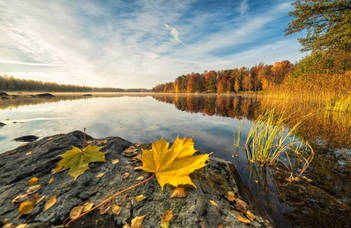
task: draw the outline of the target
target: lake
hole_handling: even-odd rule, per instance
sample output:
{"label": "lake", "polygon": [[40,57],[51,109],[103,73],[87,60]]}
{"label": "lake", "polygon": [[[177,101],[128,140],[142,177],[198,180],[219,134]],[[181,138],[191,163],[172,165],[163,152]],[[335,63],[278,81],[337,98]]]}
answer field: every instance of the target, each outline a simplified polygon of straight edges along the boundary
{"label": "lake", "polygon": [[[230,95],[126,94],[109,97],[70,97],[45,99],[39,98],[31,98],[8,101],[0,100],[0,122],[7,124],[0,128],[0,153],[13,149],[22,144],[11,140],[17,137],[28,135],[36,135],[40,137],[86,129],[88,134],[95,138],[103,138],[109,136],[119,136],[131,142],[152,142],[162,138],[172,142],[178,137],[193,137],[196,149],[206,153],[213,152],[215,156],[231,161],[236,167],[242,180],[257,201],[272,218],[278,227],[350,227],[351,187],[351,137],[351,114],[331,112],[323,109],[317,104],[295,101],[285,101],[255,96],[245,97]],[[245,151],[242,147],[253,123],[266,107],[277,111],[290,114],[292,120],[284,124],[286,128],[292,127],[295,120],[306,119],[296,132],[297,136],[309,141],[315,152],[314,159],[304,174],[306,178],[296,182],[287,181],[286,172],[281,167],[267,168],[257,167],[248,163]],[[239,125],[241,130],[240,150],[233,147],[233,134],[238,131]],[[302,168],[296,165],[295,170]]]}

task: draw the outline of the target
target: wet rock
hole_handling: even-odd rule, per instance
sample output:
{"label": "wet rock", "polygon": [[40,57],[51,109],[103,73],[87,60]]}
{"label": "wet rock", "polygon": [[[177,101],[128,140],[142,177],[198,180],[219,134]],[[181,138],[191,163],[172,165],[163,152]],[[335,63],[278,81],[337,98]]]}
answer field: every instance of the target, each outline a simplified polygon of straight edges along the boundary
{"label": "wet rock", "polygon": [[0,127],[2,127],[6,125],[5,123],[0,122]]}
{"label": "wet rock", "polygon": [[[35,142],[29,143],[8,152],[0,155],[0,217],[6,218],[14,224],[33,223],[49,224],[50,226],[61,225],[69,215],[72,208],[90,202],[96,205],[111,195],[133,185],[140,182],[140,176],[147,178],[152,175],[143,171],[136,171],[134,168],[142,164],[132,157],[128,157],[125,151],[131,150],[132,143],[118,137],[110,137],[103,139],[104,144],[99,144],[100,140],[96,140],[89,136],[86,137],[90,144],[102,146],[101,151],[105,152],[106,162],[101,163],[91,163],[88,170],[75,181],[72,177],[67,175],[67,171],[51,174],[51,170],[55,168],[61,154],[75,146],[82,147],[83,141],[83,133],[78,131],[67,134],[62,134],[44,138]],[[122,208],[117,216],[112,209],[101,215],[98,209],[72,223],[70,227],[121,227],[126,224],[130,224],[131,220],[137,216],[145,216],[144,227],[159,227],[163,214],[168,210],[172,210],[173,216],[169,227],[217,227],[221,225],[225,227],[245,227],[249,226],[238,221],[238,213],[235,207],[235,202],[228,201],[226,197],[228,191],[234,192],[235,197],[247,202],[249,208],[255,215],[255,219],[249,225],[253,227],[266,227],[270,225],[259,215],[246,199],[241,197],[237,182],[233,172],[234,166],[229,162],[212,157],[209,164],[191,175],[193,181],[198,189],[186,188],[187,196],[183,198],[169,198],[175,188],[167,185],[163,191],[155,178],[115,198],[111,203],[111,208],[118,206]],[[19,205],[10,203],[15,197],[25,193],[28,187],[27,182],[33,177],[39,177],[40,188],[36,193],[42,196],[47,198],[36,205],[30,214],[16,218]],[[44,211],[45,201],[51,196],[56,196],[57,201],[49,210]],[[140,195],[145,195],[145,199],[139,202],[135,198]],[[137,153],[136,157],[141,153],[140,147],[134,145]],[[128,179],[122,177],[124,173],[129,173]],[[98,173],[104,173],[102,177],[97,178]],[[55,181],[49,181],[53,177]]]}
{"label": "wet rock", "polygon": [[14,139],[14,141],[23,142],[31,142],[35,141],[40,137],[38,137],[34,135],[29,135],[20,137]]}
{"label": "wet rock", "polygon": [[34,97],[42,98],[46,98],[55,97],[53,94],[49,93],[40,93],[42,94],[31,95]]}

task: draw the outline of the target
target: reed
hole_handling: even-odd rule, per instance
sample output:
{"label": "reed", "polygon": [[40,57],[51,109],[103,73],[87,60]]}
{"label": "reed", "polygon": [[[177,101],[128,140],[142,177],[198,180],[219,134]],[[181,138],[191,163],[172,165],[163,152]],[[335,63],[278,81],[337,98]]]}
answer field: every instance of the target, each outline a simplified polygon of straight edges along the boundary
{"label": "reed", "polygon": [[307,168],[313,159],[314,153],[313,149],[308,142],[301,139],[295,136],[295,131],[303,122],[304,118],[297,122],[292,128],[288,129],[284,127],[284,123],[289,121],[289,117],[283,111],[280,115],[275,113],[274,109],[262,113],[254,123],[250,130],[246,140],[245,147],[247,158],[251,163],[257,163],[262,166],[269,165],[273,165],[279,162],[290,170],[291,175],[290,178],[294,178],[293,175],[295,166],[302,162],[302,167],[297,177],[299,177]]}
{"label": "reed", "polygon": [[239,148],[240,144],[241,132],[241,126],[239,123],[238,128],[238,129],[236,133],[234,131],[233,134],[233,145],[235,148]]}

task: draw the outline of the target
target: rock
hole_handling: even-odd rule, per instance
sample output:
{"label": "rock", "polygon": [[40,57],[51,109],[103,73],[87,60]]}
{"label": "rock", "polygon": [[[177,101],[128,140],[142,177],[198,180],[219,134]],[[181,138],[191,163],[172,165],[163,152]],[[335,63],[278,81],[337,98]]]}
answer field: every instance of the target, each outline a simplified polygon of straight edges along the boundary
{"label": "rock", "polygon": [[[72,148],[73,145],[81,148],[83,143],[83,132],[75,131],[68,134],[61,134],[48,137],[26,144],[6,153],[0,154],[0,216],[17,225],[24,224],[40,223],[44,228],[46,223],[51,226],[60,225],[69,217],[71,209],[89,202],[95,205],[117,192],[139,183],[137,178],[141,176],[147,178],[152,175],[143,171],[135,171],[134,168],[141,165],[140,161],[123,155],[123,152],[133,144],[119,137],[110,137],[106,138],[101,150],[105,152],[106,162],[91,163],[89,169],[75,181],[71,176],[67,175],[67,170],[56,174],[50,174],[60,159],[59,155]],[[225,227],[248,227],[237,220],[239,214],[234,212],[235,204],[226,199],[227,192],[232,191],[239,198],[248,203],[248,209],[256,214],[255,220],[249,224],[253,227],[266,227],[271,225],[261,217],[248,201],[240,196],[240,191],[233,171],[234,167],[231,163],[217,158],[211,158],[207,166],[195,172],[191,175],[193,182],[197,185],[197,189],[187,188],[187,198],[169,198],[175,188],[168,185],[162,190],[155,178],[115,198],[112,202],[111,209],[118,205],[121,209],[117,216],[112,209],[101,215],[98,209],[72,223],[70,227],[121,227],[126,224],[130,224],[131,220],[137,216],[145,216],[143,223],[146,228],[159,226],[162,217],[167,210],[172,210],[173,216],[169,227],[217,227],[221,225]],[[33,211],[27,215],[17,216],[19,205],[10,203],[17,196],[25,193],[28,187],[27,182],[33,177],[39,177],[40,189],[36,192],[41,196],[46,196],[45,200],[35,205]],[[49,210],[43,211],[46,199],[56,195],[57,201]],[[95,140],[87,134],[87,139],[93,146],[102,140]],[[143,194],[146,198],[138,203],[135,198]],[[129,178],[123,179],[122,173],[129,173]],[[105,174],[101,178],[96,177],[100,172]],[[118,163],[113,164],[112,161],[118,159]],[[135,147],[140,154],[140,147]],[[55,180],[50,183],[52,176]],[[217,206],[209,201],[216,202]]]}
{"label": "rock", "polygon": [[36,141],[39,137],[32,135],[29,135],[20,137],[14,139],[14,141],[23,142],[31,142]]}
{"label": "rock", "polygon": [[46,98],[55,97],[53,94],[49,93],[40,93],[42,94],[31,95],[34,97],[42,98]]}
{"label": "rock", "polygon": [[2,127],[6,125],[5,123],[0,122],[0,127]]}

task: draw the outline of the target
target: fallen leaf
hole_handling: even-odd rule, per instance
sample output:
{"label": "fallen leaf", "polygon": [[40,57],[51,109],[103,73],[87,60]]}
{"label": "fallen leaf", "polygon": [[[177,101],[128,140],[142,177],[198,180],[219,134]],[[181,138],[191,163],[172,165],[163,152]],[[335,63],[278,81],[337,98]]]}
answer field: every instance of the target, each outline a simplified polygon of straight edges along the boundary
{"label": "fallen leaf", "polygon": [[144,176],[140,176],[135,180],[140,181],[145,179],[145,177]]}
{"label": "fallen leaf", "polygon": [[172,210],[167,210],[163,215],[161,221],[161,228],[169,228],[169,224],[171,219],[172,219],[173,215]]}
{"label": "fallen leaf", "polygon": [[15,228],[15,225],[12,223],[7,223],[1,228]]}
{"label": "fallen leaf", "polygon": [[139,154],[135,156],[134,155],[133,160],[141,160],[141,154]]}
{"label": "fallen leaf", "polygon": [[235,196],[234,192],[230,191],[227,192],[227,197],[228,201],[233,202],[235,200]]}
{"label": "fallen leaf", "polygon": [[36,204],[38,204],[46,198],[45,194],[44,196],[43,196],[38,199],[37,198]]}
{"label": "fallen leaf", "polygon": [[122,177],[124,179],[126,179],[131,175],[127,172],[123,174]]}
{"label": "fallen leaf", "polygon": [[31,201],[35,203],[37,202],[37,201],[40,197],[40,196],[37,192],[35,195],[30,198],[30,202]]}
{"label": "fallen leaf", "polygon": [[237,198],[236,200],[236,204],[235,205],[236,209],[245,213],[247,210],[247,205],[248,207],[247,203],[242,200]]}
{"label": "fallen leaf", "polygon": [[84,212],[88,211],[92,208],[94,204],[90,202],[88,202],[83,205],[84,206],[83,211]]}
{"label": "fallen leaf", "polygon": [[28,224],[19,224],[19,225],[15,227],[17,228],[24,228],[28,226]]}
{"label": "fallen leaf", "polygon": [[250,220],[247,219],[243,217],[239,216],[237,218],[238,222],[239,221],[246,224],[250,223]]}
{"label": "fallen leaf", "polygon": [[29,195],[33,194],[38,191],[41,187],[40,185],[32,185],[34,186],[30,186],[27,190],[26,193]]}
{"label": "fallen leaf", "polygon": [[51,196],[46,202],[44,207],[44,211],[48,210],[50,208],[54,205],[55,205],[56,201],[56,196]]}
{"label": "fallen leaf", "polygon": [[98,144],[102,145],[100,144],[106,144],[107,142],[106,138],[105,140],[102,140],[98,141]]}
{"label": "fallen leaf", "polygon": [[96,178],[100,178],[105,175],[104,174],[103,172],[102,172],[98,174],[97,173]]}
{"label": "fallen leaf", "polygon": [[129,224],[125,224],[122,228],[130,228]]}
{"label": "fallen leaf", "polygon": [[102,215],[108,212],[108,211],[111,207],[112,206],[112,202],[111,200],[105,203],[99,208],[100,212],[101,216]]}
{"label": "fallen leaf", "polygon": [[190,184],[196,188],[195,184],[191,180],[189,176],[190,173],[205,166],[209,158],[209,154],[205,155],[193,155],[196,151],[194,148],[194,143],[192,138],[187,138],[181,139],[177,137],[173,144],[171,148],[169,148],[169,144],[165,139],[161,139],[152,144],[152,150],[146,150],[142,149],[142,160],[141,158],[143,164],[142,169],[147,172],[151,172],[156,174],[157,180],[163,190],[165,184],[169,184],[176,187],[179,185],[183,185]]}
{"label": "fallen leaf", "polygon": [[124,150],[125,153],[133,153],[138,151],[137,148],[133,147],[135,146],[131,146]]}
{"label": "fallen leaf", "polygon": [[54,177],[52,177],[50,178],[48,183],[50,184],[54,182]]}
{"label": "fallen leaf", "polygon": [[143,195],[139,195],[136,197],[136,201],[139,202],[143,201],[143,200],[147,198]]}
{"label": "fallen leaf", "polygon": [[75,206],[77,207],[73,207],[70,212],[69,216],[71,220],[76,219],[78,217],[79,217],[82,212],[84,208],[83,206]]}
{"label": "fallen leaf", "polygon": [[142,167],[143,166],[136,166],[138,167],[134,167],[134,171],[139,171],[143,170]]}
{"label": "fallen leaf", "polygon": [[119,159],[115,159],[110,162],[114,165],[119,163]]}
{"label": "fallen leaf", "polygon": [[19,195],[15,197],[12,201],[13,204],[22,202],[23,201],[28,198],[28,195],[26,194],[21,194],[23,195]]}
{"label": "fallen leaf", "polygon": [[132,219],[131,224],[131,228],[142,228],[143,226],[143,221],[145,217],[145,215],[143,216],[136,216],[136,217]]}
{"label": "fallen leaf", "polygon": [[26,202],[22,202],[19,207],[19,213],[22,214],[27,214],[31,213],[34,207],[34,202],[30,201],[24,201]]}
{"label": "fallen leaf", "polygon": [[139,142],[134,145],[138,146],[141,146],[142,144],[142,142]]}
{"label": "fallen leaf", "polygon": [[33,185],[37,184],[37,183],[39,180],[39,178],[35,177],[31,178],[27,183],[29,185]]}
{"label": "fallen leaf", "polygon": [[215,201],[211,200],[209,200],[210,203],[215,206],[219,206],[218,205]]}
{"label": "fallen leaf", "polygon": [[170,198],[185,198],[187,196],[187,192],[186,192],[185,188],[180,187],[176,187],[173,192],[170,196]]}
{"label": "fallen leaf", "polygon": [[220,225],[216,228],[224,228],[224,226],[222,225]]}
{"label": "fallen leaf", "polygon": [[32,151],[28,152],[25,154],[27,156],[32,154]]}
{"label": "fallen leaf", "polygon": [[71,150],[66,151],[63,155],[58,155],[63,158],[57,163],[57,167],[54,169],[54,173],[60,172],[69,169],[68,174],[74,177],[75,180],[87,170],[89,169],[89,163],[92,162],[104,162],[106,161],[105,157],[105,153],[100,151],[102,147],[87,145],[82,151],[80,148],[73,146]]}
{"label": "fallen leaf", "polygon": [[116,205],[112,207],[112,211],[117,217],[119,215],[122,209],[123,208],[117,205]]}
{"label": "fallen leaf", "polygon": [[249,210],[247,210],[246,215],[249,219],[249,220],[254,221],[255,217],[255,215]]}

